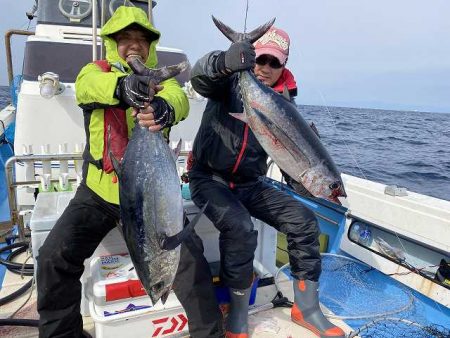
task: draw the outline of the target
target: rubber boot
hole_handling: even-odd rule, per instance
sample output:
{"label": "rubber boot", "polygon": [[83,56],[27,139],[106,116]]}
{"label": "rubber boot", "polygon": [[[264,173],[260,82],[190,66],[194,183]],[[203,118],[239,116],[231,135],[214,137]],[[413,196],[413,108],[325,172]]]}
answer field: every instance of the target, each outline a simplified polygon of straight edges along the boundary
{"label": "rubber boot", "polygon": [[294,279],[294,294],[295,292],[294,304],[291,311],[291,318],[295,323],[308,329],[314,333],[319,337],[324,338],[345,338],[345,332],[340,328],[331,323],[324,315],[320,309],[318,295],[318,289],[319,283],[309,280],[298,280]]}
{"label": "rubber boot", "polygon": [[226,322],[226,338],[248,338],[248,315],[249,301],[251,293],[251,287],[247,289],[236,289],[230,288],[230,307]]}

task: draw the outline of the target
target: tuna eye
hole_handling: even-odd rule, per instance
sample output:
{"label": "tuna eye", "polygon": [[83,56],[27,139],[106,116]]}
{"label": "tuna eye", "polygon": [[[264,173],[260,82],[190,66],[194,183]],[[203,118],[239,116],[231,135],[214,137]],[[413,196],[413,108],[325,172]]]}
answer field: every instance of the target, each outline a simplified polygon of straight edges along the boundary
{"label": "tuna eye", "polygon": [[338,189],[340,187],[340,183],[338,182],[333,182],[335,183],[331,183],[329,186],[330,189],[333,190]]}

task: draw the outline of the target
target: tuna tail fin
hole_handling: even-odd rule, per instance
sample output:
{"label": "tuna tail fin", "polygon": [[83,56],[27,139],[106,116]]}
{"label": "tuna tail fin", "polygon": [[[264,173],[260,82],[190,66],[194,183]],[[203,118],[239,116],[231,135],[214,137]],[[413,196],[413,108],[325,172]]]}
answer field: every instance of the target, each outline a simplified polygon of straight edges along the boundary
{"label": "tuna tail fin", "polygon": [[178,64],[155,69],[150,69],[143,63],[139,57],[135,57],[128,61],[128,64],[134,73],[140,75],[148,76],[152,77],[155,83],[158,84],[164,81],[177,75],[185,70],[190,66],[188,61],[183,61]]}
{"label": "tuna tail fin", "polygon": [[198,222],[208,204],[208,201],[190,223],[184,227],[184,229],[177,234],[172,236],[164,236],[160,241],[160,248],[164,250],[173,250],[179,245],[192,233],[195,226]]}
{"label": "tuna tail fin", "polygon": [[217,28],[232,42],[244,41],[245,40],[249,41],[250,43],[254,43],[268,31],[275,21],[275,18],[260,26],[248,33],[240,33],[235,31],[231,28],[219,20],[212,16],[212,19]]}

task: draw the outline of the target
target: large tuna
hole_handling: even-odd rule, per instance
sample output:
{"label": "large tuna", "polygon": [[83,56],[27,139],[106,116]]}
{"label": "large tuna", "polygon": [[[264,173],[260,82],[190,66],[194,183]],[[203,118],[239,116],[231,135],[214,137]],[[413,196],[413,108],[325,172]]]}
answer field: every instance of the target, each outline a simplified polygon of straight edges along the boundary
{"label": "large tuna", "polygon": [[[179,245],[192,230],[196,219],[183,229],[183,208],[179,177],[177,171],[174,154],[165,140],[161,132],[152,132],[136,123],[121,163],[110,154],[119,182],[120,210],[124,236],[131,258],[139,278],[154,305],[159,299],[165,302],[170,291],[178,266],[180,255],[180,249]],[[146,68],[140,61],[136,59],[130,62],[130,66],[136,74],[151,75],[156,84],[177,74],[185,68],[186,64],[181,64],[154,70]]]}
{"label": "large tuna", "polygon": [[[312,195],[324,198],[339,204],[338,196],[346,196],[340,174],[335,164],[318,137],[309,124],[303,119],[296,106],[287,97],[276,92],[258,80],[251,71],[241,71],[239,75],[239,83],[244,109],[244,113],[230,114],[247,123],[264,149],[280,168],[296,181],[303,185]],[[248,33],[238,33],[213,17],[213,21],[221,32],[232,42],[247,40],[253,43],[261,37],[273,24],[273,20]]]}

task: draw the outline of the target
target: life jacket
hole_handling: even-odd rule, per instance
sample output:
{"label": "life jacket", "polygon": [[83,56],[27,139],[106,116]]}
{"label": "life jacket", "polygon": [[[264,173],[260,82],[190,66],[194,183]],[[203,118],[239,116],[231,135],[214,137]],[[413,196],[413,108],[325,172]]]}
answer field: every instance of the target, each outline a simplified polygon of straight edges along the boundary
{"label": "life jacket", "polygon": [[277,81],[272,87],[273,90],[279,93],[283,93],[284,89],[285,85],[286,86],[288,90],[291,97],[296,96],[297,96],[297,85],[294,77],[292,73],[286,68],[284,68],[281,75]]}

